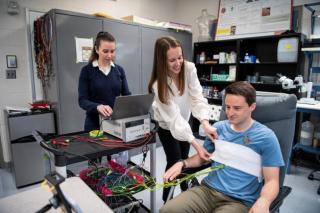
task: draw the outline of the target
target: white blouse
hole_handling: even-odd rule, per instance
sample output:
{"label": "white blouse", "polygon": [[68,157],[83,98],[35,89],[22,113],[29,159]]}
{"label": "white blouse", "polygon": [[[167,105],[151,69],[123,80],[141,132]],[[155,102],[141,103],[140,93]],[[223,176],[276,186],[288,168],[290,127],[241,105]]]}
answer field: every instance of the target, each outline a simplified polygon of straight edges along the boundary
{"label": "white blouse", "polygon": [[95,67],[99,67],[99,70],[107,76],[110,72],[111,71],[111,67],[115,67],[115,65],[111,60],[110,66],[109,66],[105,69],[103,69],[103,68],[99,66],[98,61],[99,60],[96,60],[92,62],[92,66]]}
{"label": "white blouse", "polygon": [[168,76],[168,84],[173,93],[169,92],[169,97],[168,104],[163,104],[159,99],[157,85],[157,80],[153,85],[153,90],[155,94],[155,98],[152,107],[153,107],[155,120],[159,121],[159,126],[164,129],[169,130],[174,138],[181,141],[186,141],[190,143],[195,139],[192,132],[191,128],[188,122],[190,117],[191,111],[195,118],[197,118],[200,122],[205,119],[209,120],[209,111],[210,109],[206,98],[203,97],[202,92],[202,88],[198,79],[197,72],[195,65],[191,62],[185,61],[185,87],[184,94],[180,97],[179,92],[172,79]]}

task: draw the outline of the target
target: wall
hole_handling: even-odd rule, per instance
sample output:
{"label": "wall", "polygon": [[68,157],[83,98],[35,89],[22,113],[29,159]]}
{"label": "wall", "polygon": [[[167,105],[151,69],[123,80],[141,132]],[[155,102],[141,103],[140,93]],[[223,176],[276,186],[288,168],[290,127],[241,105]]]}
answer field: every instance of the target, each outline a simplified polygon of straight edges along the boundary
{"label": "wall", "polygon": [[[3,108],[7,105],[16,106],[27,106],[27,104],[31,99],[31,89],[30,78],[27,61],[27,54],[28,56],[27,48],[26,29],[24,23],[25,18],[22,14],[17,16],[8,16],[6,9],[6,0],[1,0],[0,3],[0,73],[0,123],[2,147],[3,150],[7,150],[6,135],[6,127],[4,124]],[[5,72],[7,67],[6,62],[6,55],[17,55],[18,67],[16,70],[17,79],[9,80],[11,79],[5,79]],[[8,158],[8,153],[4,152],[4,161],[6,162]]]}
{"label": "wall", "polygon": [[[203,9],[207,9],[209,15],[210,14],[214,16],[214,17],[218,18],[219,2],[219,0],[202,0],[198,1],[190,0],[177,0],[177,5],[176,20],[181,23],[185,23],[191,25],[192,25],[193,41],[193,42],[197,42],[198,41],[198,37],[199,31],[197,26],[195,22],[196,18],[200,16],[201,14],[201,10]],[[319,2],[319,0],[293,0],[293,6],[297,6],[309,3],[312,3]],[[304,33],[310,26],[310,18],[305,13],[303,17],[304,19]]]}

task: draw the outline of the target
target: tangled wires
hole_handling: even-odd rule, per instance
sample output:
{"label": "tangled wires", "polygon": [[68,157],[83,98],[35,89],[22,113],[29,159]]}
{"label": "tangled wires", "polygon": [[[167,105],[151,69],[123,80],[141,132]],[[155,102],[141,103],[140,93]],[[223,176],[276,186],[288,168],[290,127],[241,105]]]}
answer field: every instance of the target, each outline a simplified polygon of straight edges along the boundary
{"label": "tangled wires", "polygon": [[104,197],[113,196],[130,195],[142,190],[146,188],[146,181],[150,178],[142,174],[140,174],[132,168],[126,168],[112,161],[109,161],[107,166],[92,167],[84,170],[80,172],[80,178],[83,180],[101,196]]}
{"label": "tangled wires", "polygon": [[54,75],[52,68],[51,50],[52,40],[52,33],[53,35],[52,26],[52,21],[50,16],[47,14],[37,19],[34,23],[34,42],[35,60],[37,67],[37,76],[41,82],[43,91],[44,99],[47,100],[47,89],[50,85],[50,80]]}

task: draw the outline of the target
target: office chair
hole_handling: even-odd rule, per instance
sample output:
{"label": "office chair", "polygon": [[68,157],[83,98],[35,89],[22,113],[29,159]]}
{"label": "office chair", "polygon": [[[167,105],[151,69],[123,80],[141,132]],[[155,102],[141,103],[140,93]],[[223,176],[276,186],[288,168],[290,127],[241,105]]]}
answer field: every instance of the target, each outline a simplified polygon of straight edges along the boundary
{"label": "office chair", "polygon": [[[313,170],[308,176],[308,179],[311,180],[315,180],[320,181],[320,179],[316,177],[317,173],[320,173],[320,170],[319,169],[315,169],[317,170]],[[317,190],[317,194],[320,195],[320,184]]]}
{"label": "office chair", "polygon": [[[295,128],[296,110],[296,105],[297,99],[295,95],[291,94],[278,93],[264,92],[257,92],[257,98],[256,100],[257,106],[255,110],[252,115],[253,118],[273,130],[278,139],[285,164],[285,166],[280,168],[280,178],[279,182],[280,188],[279,193],[277,197],[273,202],[270,207],[270,212],[278,212],[280,207],[283,202],[284,198],[291,192],[291,188],[287,186],[283,186],[285,175],[289,164],[289,160],[291,152],[294,135]],[[183,170],[183,173],[190,174],[201,170],[206,167],[211,166],[210,165],[205,165],[200,168],[192,168]],[[223,104],[223,109],[220,115],[220,120],[223,120],[227,119],[224,109],[224,102]],[[189,186],[198,185],[197,180],[193,179],[188,184]],[[172,187],[169,194],[168,198],[172,197],[174,191],[174,187]]]}

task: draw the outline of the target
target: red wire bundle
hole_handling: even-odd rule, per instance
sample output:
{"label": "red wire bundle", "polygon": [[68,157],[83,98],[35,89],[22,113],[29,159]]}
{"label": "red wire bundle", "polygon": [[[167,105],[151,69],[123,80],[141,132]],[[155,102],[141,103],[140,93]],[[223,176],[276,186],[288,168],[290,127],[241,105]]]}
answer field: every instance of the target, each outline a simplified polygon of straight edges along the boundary
{"label": "red wire bundle", "polygon": [[94,170],[102,169],[105,168],[109,168],[113,171],[125,174],[135,179],[136,183],[126,187],[129,189],[139,185],[144,182],[144,178],[140,175],[132,171],[129,171],[128,169],[113,161],[109,161],[107,167],[92,167],[82,170],[79,175],[82,180],[92,188],[95,189],[105,197],[112,196],[113,194],[112,190],[107,187],[106,184],[102,184],[102,182],[105,178],[105,175],[109,175],[104,173],[99,174],[97,170],[97,172],[96,176],[92,176],[88,175],[89,173],[94,172]]}

